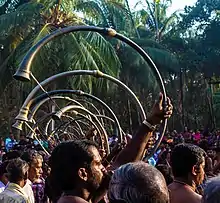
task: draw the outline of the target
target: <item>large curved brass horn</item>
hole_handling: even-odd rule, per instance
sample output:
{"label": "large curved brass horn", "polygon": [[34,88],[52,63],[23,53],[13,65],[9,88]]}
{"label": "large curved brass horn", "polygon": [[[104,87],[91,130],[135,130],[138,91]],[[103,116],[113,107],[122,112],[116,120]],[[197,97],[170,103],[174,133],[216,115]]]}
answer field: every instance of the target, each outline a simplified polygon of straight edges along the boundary
{"label": "large curved brass horn", "polygon": [[[65,97],[59,96],[55,96],[58,95],[62,94],[75,95],[85,97],[93,100],[94,101],[95,101],[105,108],[105,109],[112,117],[113,118],[118,129],[119,137],[119,141],[122,136],[123,133],[119,122],[117,118],[117,117],[113,111],[107,104],[97,97],[88,93],[86,93],[80,90],[71,90],[65,89],[63,90],[56,90],[45,93],[39,96],[34,99],[30,108],[31,110],[28,112],[30,113],[28,116],[28,121],[31,122],[38,109],[39,109],[42,104],[52,98],[53,99],[64,99],[68,101],[73,101],[71,102],[76,103],[76,101],[71,99],[71,98],[64,96]],[[24,122],[25,121],[17,120],[13,127],[21,131],[22,130],[22,126]],[[76,104],[79,105],[80,107],[80,104]],[[49,95],[50,97],[47,96]]]}
{"label": "large curved brass horn", "polygon": [[[74,115],[80,116],[79,118],[75,119],[71,118],[71,119],[72,120],[67,123],[65,123],[61,125],[53,132],[48,136],[48,140],[62,127],[64,126],[64,132],[66,128],[74,122],[74,123],[77,122],[79,124],[80,123],[87,127],[89,129],[91,129],[91,126],[94,126],[94,129],[98,131],[96,132],[99,132],[99,130],[96,124],[88,117],[78,112],[74,111],[72,111],[76,114]],[[89,123],[90,124],[80,121],[83,119],[84,119],[88,121]],[[66,115],[62,115],[62,117],[66,117]]]}
{"label": "large curved brass horn", "polygon": [[[91,31],[117,38],[118,39],[124,42],[129,45],[133,48],[143,57],[150,67],[154,74],[159,84],[162,93],[163,93],[165,102],[167,98],[165,87],[161,76],[156,66],[146,52],[134,42],[122,35],[118,34],[115,30],[108,28],[102,28],[91,26],[71,26],[73,27],[69,27],[57,30],[48,35],[41,40],[35,45],[31,48],[24,58],[19,68],[14,76],[16,80],[17,79],[23,81],[28,81],[30,80],[31,70],[31,64],[35,56],[41,48],[43,46],[47,43],[53,39],[57,37],[71,32],[82,31]],[[21,109],[19,114],[17,117],[18,120],[22,120],[26,121],[29,108],[29,101],[34,97],[35,93],[40,89],[36,87],[29,95]],[[154,148],[155,149],[157,148],[162,140],[164,134],[166,129],[167,121],[166,119],[163,124],[163,127],[160,138]],[[101,74],[97,72],[97,76],[101,77]],[[50,80],[55,80],[56,78],[51,77]],[[51,83],[46,80],[43,82],[47,81],[44,85],[47,83]],[[143,121],[146,117],[145,116],[144,119],[142,118]],[[143,110],[142,105],[141,108]]]}
{"label": "large curved brass horn", "polygon": [[83,107],[83,105],[77,101],[69,97],[57,96],[53,96],[45,98],[36,105],[31,109],[31,113],[28,119],[29,119],[29,122],[32,122],[32,120],[34,117],[39,108],[46,102],[52,99],[55,100],[59,99],[61,100],[65,100],[75,104],[76,105]]}
{"label": "large curved brass horn", "polygon": [[[55,114],[53,116],[54,119],[60,119],[61,117],[65,112],[74,111],[77,116],[78,112],[75,110],[79,110],[83,111],[88,114],[98,123],[99,127],[99,130],[100,128],[102,132],[101,132],[105,140],[104,139],[104,143],[107,145],[105,146],[108,154],[110,153],[110,151],[108,143],[108,138],[107,134],[105,130],[100,122],[97,117],[88,110],[82,107],[74,105],[70,105],[65,107],[60,110]],[[118,138],[121,139],[123,138]]]}
{"label": "large curved brass horn", "polygon": [[[96,70],[92,71],[88,70],[74,70],[76,71],[71,71],[60,73],[56,75],[52,76],[40,83],[41,86],[44,87],[48,85],[54,81],[61,78],[70,76],[81,75],[90,75],[96,77],[104,78],[118,85],[122,88],[129,94],[136,104],[140,114],[142,120],[146,119],[146,116],[142,106],[140,102],[134,93],[123,83],[117,79],[113,77]],[[20,110],[20,111],[18,115],[15,119],[17,120],[28,121],[28,113],[36,95],[41,88],[38,84],[31,92],[26,99]]]}
{"label": "large curved brass horn", "polygon": [[152,60],[144,50],[139,46],[131,40],[124,36],[118,33],[114,30],[110,28],[103,28],[92,26],[71,26],[66,28],[58,29],[42,39],[28,51],[20,65],[19,69],[17,71],[14,76],[15,79],[23,81],[30,81],[31,69],[31,65],[33,60],[35,56],[43,46],[55,38],[62,35],[73,32],[82,31],[90,31],[95,32],[119,39],[129,45],[133,48],[143,57],[150,67],[154,73],[156,78],[159,83],[161,90],[164,95],[164,96],[166,100],[166,93],[164,84],[161,76],[156,66]]}
{"label": "large curved brass horn", "polygon": [[[68,97],[56,96],[52,96],[50,97],[42,98],[42,100],[39,100],[37,104],[36,102],[36,105],[32,105],[35,106],[28,112],[30,113],[28,117],[28,122],[29,122],[33,123],[34,121],[33,120],[34,116],[39,108],[46,102],[51,99],[60,99],[70,101],[80,106],[83,106],[80,103]],[[16,122],[11,126],[14,128],[20,131],[22,131],[22,126],[23,128],[24,121],[20,120],[16,120]]]}
{"label": "large curved brass horn", "polygon": [[[65,115],[65,117],[68,117],[71,121],[67,123],[61,125],[57,128],[55,128],[57,129],[48,136],[47,132],[48,132],[49,125],[52,120],[51,118],[48,122],[48,125],[46,125],[45,130],[45,134],[47,138],[48,140],[49,138],[47,137],[50,137],[58,131],[56,130],[60,130],[58,129],[62,127],[62,126],[66,126],[70,124],[75,123],[78,128],[79,128],[79,132],[83,135],[84,135],[83,131],[81,127],[77,121],[77,119],[74,119],[70,116]],[[77,112],[76,115],[78,114]]]}

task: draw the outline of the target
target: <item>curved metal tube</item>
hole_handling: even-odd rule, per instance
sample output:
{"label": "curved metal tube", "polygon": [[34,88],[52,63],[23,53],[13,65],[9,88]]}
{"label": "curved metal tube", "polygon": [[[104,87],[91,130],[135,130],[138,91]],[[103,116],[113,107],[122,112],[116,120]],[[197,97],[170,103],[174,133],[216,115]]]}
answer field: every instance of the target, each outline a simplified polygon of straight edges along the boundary
{"label": "curved metal tube", "polygon": [[[34,132],[35,134],[35,131],[34,131],[38,126],[38,124],[42,122],[49,117],[55,114],[57,112],[53,112],[51,113],[50,113],[42,117],[37,121],[35,123],[35,120],[33,126],[31,126],[32,130],[31,131],[28,135],[28,136],[32,136]],[[24,124],[29,126],[28,123],[29,122],[23,121],[23,125]]]}
{"label": "curved metal tube", "polygon": [[[123,135],[121,127],[116,115],[114,113],[112,109],[104,102],[100,99],[96,97],[95,96],[84,92],[80,90],[67,90],[63,89],[65,90],[57,90],[51,91],[47,93],[45,93],[39,96],[32,100],[32,106],[31,104],[30,108],[35,108],[35,105],[37,108],[37,104],[47,98],[48,98],[48,94],[51,97],[55,96],[53,95],[66,94],[74,94],[78,96],[84,96],[91,99],[95,101],[101,105],[111,114],[115,121],[118,129],[119,130],[119,134],[118,136],[119,142],[122,142],[123,138],[122,133]],[[18,123],[23,123],[23,121],[19,120],[18,119],[14,125],[19,125],[22,131],[22,125]],[[36,111],[30,110],[33,111],[31,116],[33,117],[34,116]],[[29,117],[28,121],[31,117],[27,116]],[[67,96],[66,98],[68,98]]]}
{"label": "curved metal tube", "polygon": [[114,123],[115,123],[115,121],[109,117],[104,115],[96,115],[96,117],[104,118],[109,120]]}
{"label": "curved metal tube", "polygon": [[[71,105],[69,106],[67,106],[63,108],[55,114],[53,115],[54,119],[60,119],[63,113],[74,110],[81,110],[85,112],[95,119],[95,120],[99,126],[100,128],[97,129],[101,129],[103,134],[104,140],[105,138],[104,142],[106,145],[106,150],[108,155],[110,152],[109,146],[108,143],[108,137],[106,132],[99,120],[98,120],[96,116],[86,109],[79,106]],[[79,113],[75,111],[74,113],[78,114]]]}
{"label": "curved metal tube", "polygon": [[[91,119],[84,115],[78,112],[77,115],[83,118],[84,119],[88,120],[91,124],[93,127],[94,125],[94,127],[100,135],[101,138],[101,133],[98,127]],[[69,124],[71,124],[71,120],[67,125],[66,127],[68,127]],[[63,115],[62,114],[62,116],[63,116]]]}
{"label": "curved metal tube", "polygon": [[[83,137],[84,134],[81,127],[77,121],[71,117],[66,115],[63,116],[67,117],[71,119],[71,123],[73,123],[74,122],[77,126],[79,129],[79,131]],[[45,130],[45,134],[48,138],[48,132],[47,134],[49,125],[46,125]],[[53,119],[51,119],[46,123],[50,123]],[[62,125],[58,127],[58,130],[61,126],[62,127]],[[52,131],[52,133],[50,135],[54,133]],[[56,130],[54,131],[57,131],[57,127]]]}
{"label": "curved metal tube", "polygon": [[83,121],[79,120],[77,121],[85,126],[85,127],[90,128],[90,125],[87,123]]}
{"label": "curved metal tube", "polygon": [[[69,133],[67,134],[69,138],[75,139],[76,138],[75,134],[73,137],[73,133]],[[80,135],[80,132],[75,128],[71,128],[79,135]],[[62,137],[62,135],[66,135],[66,132],[62,132],[64,133],[59,136]],[[71,137],[70,138],[70,136],[71,136]],[[59,139],[59,141],[60,141],[60,140]]]}
{"label": "curved metal tube", "polygon": [[[82,118],[78,119],[80,118],[76,119],[73,120],[75,121],[71,120],[70,122],[63,123],[58,127],[57,127],[55,131],[51,132],[51,133],[48,137],[47,139],[49,140],[60,128],[66,125],[68,125],[68,124],[73,122],[77,122],[79,126],[79,122],[82,123],[80,120]],[[88,127],[87,124],[86,127]],[[83,124],[85,125],[84,122]]]}
{"label": "curved metal tube", "polygon": [[[71,121],[69,123],[72,123],[70,124],[75,123],[79,129],[81,134],[82,134],[83,137],[84,135],[83,131],[81,127],[77,121],[77,119],[74,119],[70,116],[61,114],[63,115],[61,116],[64,117],[71,119]],[[68,124],[68,123],[66,124],[67,126]],[[78,113],[77,114],[78,116]]]}
{"label": "curved metal tube", "polygon": [[139,46],[134,42],[128,38],[118,33],[114,30],[111,28],[103,28],[92,26],[71,26],[66,28],[58,29],[46,36],[42,39],[35,45],[31,48],[25,56],[18,69],[14,76],[15,79],[23,81],[30,81],[31,67],[32,62],[35,56],[40,50],[43,46],[55,38],[62,35],[73,32],[82,31],[90,31],[95,32],[113,37],[118,39],[129,45],[133,48],[143,57],[150,67],[154,73],[157,80],[158,81],[163,94],[164,94],[165,99],[166,101],[166,93],[164,84],[161,76],[156,66],[152,60],[146,52]]}
{"label": "curved metal tube", "polygon": [[[123,83],[117,79],[111,76],[105,74],[99,71],[79,70],[74,70],[76,71],[71,71],[65,72],[52,76],[40,83],[41,86],[44,87],[54,81],[61,78],[70,76],[81,75],[90,75],[95,77],[99,77],[107,79],[117,84],[129,93],[129,94],[136,103],[139,111],[140,111],[141,118],[142,120],[146,119],[146,116],[142,106],[140,102],[134,93]],[[14,119],[19,120],[25,121],[29,120],[27,118],[28,112],[32,103],[33,103],[33,99],[34,97],[41,88],[38,84],[31,92],[26,99],[20,110],[18,116]]]}
{"label": "curved metal tube", "polygon": [[[28,134],[28,137],[32,138],[33,137],[33,133],[37,127],[38,127],[39,123],[44,122],[44,120],[45,120],[49,117],[51,116],[52,117],[53,115],[57,113],[58,112],[53,112],[51,113],[50,113],[46,115],[36,122],[35,121],[35,120],[32,119],[32,121],[34,121],[34,125],[32,127],[33,130]],[[47,131],[49,130],[47,130],[49,126],[53,119],[51,118],[51,120],[50,118],[46,124],[44,131],[44,133],[47,137]],[[72,121],[72,117],[69,117],[65,115],[65,117],[71,118],[71,122]],[[51,136],[47,139],[50,140],[48,139],[52,136],[50,135]],[[24,123],[26,123],[25,121]]]}
{"label": "curved metal tube", "polygon": [[52,99],[60,99],[69,101],[76,104],[77,105],[81,106],[82,108],[83,106],[83,105],[77,101],[73,99],[68,97],[58,96],[51,96],[50,98],[48,97],[45,98],[38,103],[30,110],[31,112],[31,114],[28,119],[29,121],[30,122],[31,122],[34,116],[40,107],[46,102]]}
{"label": "curved metal tube", "polygon": [[[36,113],[41,106],[46,102],[51,99],[61,99],[65,100],[70,101],[80,106],[81,106],[83,105],[79,103],[79,102],[68,97],[58,96],[50,96],[50,99],[49,97],[45,97],[44,99],[44,97],[40,100],[37,101],[39,102],[34,102],[35,105],[33,105],[30,107],[35,106],[30,110],[29,110],[28,121],[29,122],[33,123],[34,121],[33,119]],[[14,128],[18,130],[22,131],[22,128],[24,121],[19,120],[15,120],[17,121],[11,126]]]}
{"label": "curved metal tube", "polygon": [[97,112],[99,116],[100,114],[100,112],[94,104],[86,100],[81,100],[77,99],[78,102],[84,102],[90,105],[96,112],[96,114]]}
{"label": "curved metal tube", "polygon": [[[32,62],[35,56],[44,45],[53,39],[59,36],[69,33],[79,31],[91,31],[117,38],[118,39],[124,42],[129,45],[137,51],[144,59],[148,64],[153,72],[159,84],[161,90],[164,96],[165,103],[167,100],[167,96],[164,84],[161,76],[156,66],[152,60],[144,50],[131,40],[124,36],[120,34],[119,34],[114,30],[110,28],[102,28],[91,26],[70,26],[72,27],[68,27],[61,29],[59,29],[46,36],[35,45],[31,48],[24,58],[19,68],[14,76],[15,79],[23,81],[28,81],[30,80],[31,70],[30,72]],[[28,104],[35,94],[35,93],[40,89],[36,87],[29,95],[25,102],[20,111],[19,116],[18,115],[16,119],[26,121],[29,108]],[[163,128],[161,136],[156,145],[155,148],[159,145],[165,132],[167,123],[166,119],[163,124]],[[143,109],[138,100],[136,100],[136,101],[140,108],[139,110],[142,111],[143,115],[142,120],[146,119],[145,113],[144,113]],[[45,80],[43,84],[40,84],[43,86],[49,83],[50,81]],[[48,78],[53,81],[54,77]],[[99,73],[98,72],[97,76],[103,75]],[[131,95],[134,96],[135,99],[135,95]]]}

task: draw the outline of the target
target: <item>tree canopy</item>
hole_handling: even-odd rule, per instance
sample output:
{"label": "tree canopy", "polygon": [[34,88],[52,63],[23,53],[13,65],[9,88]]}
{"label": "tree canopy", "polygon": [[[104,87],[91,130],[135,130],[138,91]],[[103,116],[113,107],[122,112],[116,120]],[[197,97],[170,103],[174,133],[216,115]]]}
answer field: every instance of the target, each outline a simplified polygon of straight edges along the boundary
{"label": "tree canopy", "polygon": [[[17,112],[23,100],[34,84],[24,85],[13,81],[12,76],[27,51],[37,42],[52,31],[71,25],[93,25],[103,27],[111,27],[135,41],[139,45],[149,54],[157,66],[163,77],[169,95],[173,100],[175,107],[175,113],[169,125],[169,129],[183,129],[185,125],[192,129],[210,127],[208,128],[220,127],[220,123],[217,118],[220,110],[219,96],[220,54],[220,0],[198,0],[194,6],[188,6],[182,11],[176,11],[168,16],[167,12],[172,3],[172,0],[140,0],[135,8],[131,9],[127,0],[76,0],[72,1],[66,0],[0,0],[0,94],[2,95],[0,112],[1,127],[5,129],[10,128],[12,114]],[[49,76],[66,70],[85,69],[98,69],[120,79],[131,87],[142,101],[146,101],[145,107],[148,111],[159,91],[158,85],[152,72],[142,58],[129,47],[119,41],[107,38],[94,32],[70,34],[59,38],[47,44],[40,52],[34,61],[32,70],[38,79],[42,80]],[[136,113],[133,108],[129,108],[131,112],[127,112],[128,103],[127,99],[122,99],[123,93],[107,83],[94,81],[90,77],[84,78],[80,77],[75,80],[62,81],[57,85],[83,89],[98,94],[110,102],[122,117],[131,117],[135,124]],[[113,99],[121,100],[118,106],[114,104]]]}

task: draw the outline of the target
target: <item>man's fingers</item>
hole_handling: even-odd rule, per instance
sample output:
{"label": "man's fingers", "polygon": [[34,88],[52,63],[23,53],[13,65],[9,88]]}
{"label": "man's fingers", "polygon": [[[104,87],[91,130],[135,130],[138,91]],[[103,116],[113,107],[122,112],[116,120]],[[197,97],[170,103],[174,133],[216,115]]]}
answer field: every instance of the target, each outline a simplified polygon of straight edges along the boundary
{"label": "man's fingers", "polygon": [[171,101],[169,97],[167,97],[167,104],[165,110],[166,111],[172,111],[173,109],[173,104],[172,106]]}
{"label": "man's fingers", "polygon": [[171,117],[171,114],[167,115],[165,115],[164,118],[167,119]]}
{"label": "man's fingers", "polygon": [[158,102],[161,107],[163,103],[163,94],[161,92],[159,95],[159,101]]}
{"label": "man's fingers", "polygon": [[170,106],[172,105],[171,102],[170,98],[168,96],[167,99],[167,105]]}

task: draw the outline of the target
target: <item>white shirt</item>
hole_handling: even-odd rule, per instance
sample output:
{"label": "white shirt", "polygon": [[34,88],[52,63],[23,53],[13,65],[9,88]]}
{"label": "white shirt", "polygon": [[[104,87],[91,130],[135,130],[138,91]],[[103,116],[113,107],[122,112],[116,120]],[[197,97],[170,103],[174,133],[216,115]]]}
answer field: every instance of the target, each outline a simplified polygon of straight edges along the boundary
{"label": "white shirt", "polygon": [[0,195],[0,203],[30,203],[27,196],[26,195],[23,190],[23,188],[22,188],[18,185],[13,183],[9,183],[5,189]]}
{"label": "white shirt", "polygon": [[0,193],[2,193],[5,189],[6,186],[4,185],[2,181],[0,181]]}
{"label": "white shirt", "polygon": [[32,186],[32,182],[28,179],[25,186],[23,188],[24,191],[27,196],[28,196],[30,203],[35,203],[34,192],[33,194]]}

